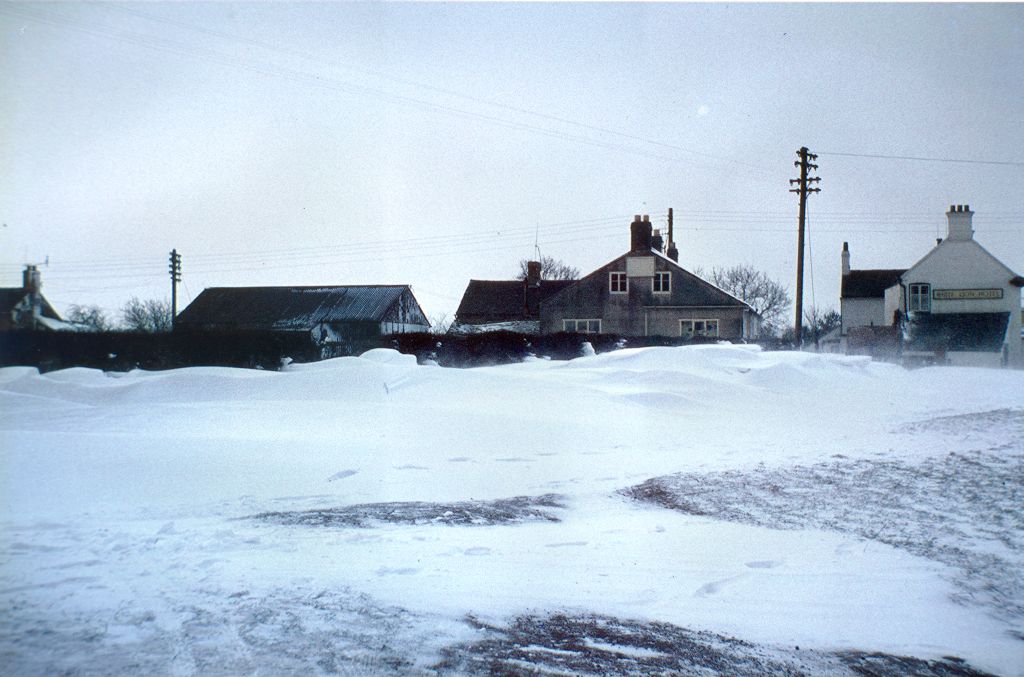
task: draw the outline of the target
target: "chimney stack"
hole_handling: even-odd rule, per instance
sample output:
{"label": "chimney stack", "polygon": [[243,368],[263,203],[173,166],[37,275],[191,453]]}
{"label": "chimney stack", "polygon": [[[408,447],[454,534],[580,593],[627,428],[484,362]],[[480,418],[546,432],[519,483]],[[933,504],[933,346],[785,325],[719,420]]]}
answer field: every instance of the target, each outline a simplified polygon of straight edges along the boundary
{"label": "chimney stack", "polygon": [[652,249],[660,253],[663,252],[664,246],[664,242],[661,233],[659,229],[654,229],[652,237]]}
{"label": "chimney stack", "polygon": [[537,287],[540,285],[541,277],[541,263],[538,261],[527,261],[527,272],[526,283],[528,287]]}
{"label": "chimney stack", "polygon": [[850,263],[850,253],[848,245],[848,242],[844,242],[841,256],[842,274],[844,277],[849,275],[851,270]]}
{"label": "chimney stack", "polygon": [[652,227],[648,215],[635,215],[633,223],[631,225],[631,251],[642,251],[646,252],[650,250],[652,245]]}
{"label": "chimney stack", "polygon": [[948,226],[947,239],[955,241],[968,241],[973,239],[972,218],[973,214],[970,210],[969,205],[950,205],[950,209],[947,213]]}
{"label": "chimney stack", "polygon": [[26,265],[25,269],[23,272],[23,288],[24,290],[33,294],[39,294],[41,287],[41,277],[37,265]]}

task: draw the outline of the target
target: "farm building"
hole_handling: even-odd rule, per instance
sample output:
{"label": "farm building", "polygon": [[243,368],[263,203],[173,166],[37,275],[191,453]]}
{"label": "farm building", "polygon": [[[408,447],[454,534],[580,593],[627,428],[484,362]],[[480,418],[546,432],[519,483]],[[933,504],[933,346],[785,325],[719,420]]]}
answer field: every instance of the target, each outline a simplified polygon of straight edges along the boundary
{"label": "farm building", "polygon": [[207,288],[177,316],[175,330],[290,332],[308,332],[313,341],[327,349],[338,348],[341,353],[346,345],[384,335],[425,331],[429,329],[429,322],[408,285],[370,285],[358,286]]}

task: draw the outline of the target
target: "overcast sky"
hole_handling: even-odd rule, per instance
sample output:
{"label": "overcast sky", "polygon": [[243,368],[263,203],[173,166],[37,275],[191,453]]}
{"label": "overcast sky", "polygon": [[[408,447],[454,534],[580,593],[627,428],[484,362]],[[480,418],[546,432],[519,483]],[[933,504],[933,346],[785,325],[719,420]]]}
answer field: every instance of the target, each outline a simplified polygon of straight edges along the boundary
{"label": "overcast sky", "polygon": [[[410,283],[428,315],[453,314],[469,279],[509,279],[538,242],[541,251],[588,272],[627,250],[632,214],[649,213],[657,226],[673,206],[681,264],[688,269],[750,263],[795,289],[797,202],[788,183],[799,146],[818,153],[821,194],[810,197],[810,240],[806,304],[837,308],[841,242],[850,241],[854,268],[910,267],[943,235],[949,204],[971,204],[978,241],[1019,274],[1024,270],[1024,5],[375,4],[26,4],[4,3],[0,16],[0,286],[19,286],[22,263],[43,263],[44,294],[61,312],[71,304],[97,304],[114,312],[131,296],[169,299],[168,252],[176,247],[184,260],[179,309],[207,286]],[[903,156],[1005,163],[931,162],[850,156],[844,154]]]}

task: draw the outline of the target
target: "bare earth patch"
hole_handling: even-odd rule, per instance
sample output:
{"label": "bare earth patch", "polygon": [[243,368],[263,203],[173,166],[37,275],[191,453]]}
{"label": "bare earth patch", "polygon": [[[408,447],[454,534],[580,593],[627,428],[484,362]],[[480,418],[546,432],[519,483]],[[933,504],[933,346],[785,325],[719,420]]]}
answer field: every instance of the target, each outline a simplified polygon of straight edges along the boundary
{"label": "bare earth patch", "polygon": [[565,508],[564,497],[555,493],[532,497],[525,496],[487,501],[467,501],[451,503],[403,502],[361,504],[341,507],[298,511],[268,512],[242,518],[298,526],[349,527],[369,527],[387,524],[424,525],[428,524],[449,525],[484,526],[530,521],[561,521],[555,511]]}
{"label": "bare earth patch", "polygon": [[666,674],[698,676],[773,674],[778,675],[872,675],[878,677],[972,677],[984,675],[954,657],[931,661],[886,654],[855,652],[831,652],[754,644],[714,633],[694,631],[664,623],[635,621],[595,615],[575,616],[521,616],[506,627],[489,625],[472,618],[468,619],[485,636],[475,642],[444,648],[442,661],[434,668],[441,674],[532,675],[637,675]]}
{"label": "bare earth patch", "polygon": [[683,473],[655,478],[622,491],[629,497],[683,512],[778,529],[827,529],[873,539],[956,568],[957,602],[981,605],[995,616],[1010,621],[1014,635],[1024,637],[1024,411],[1001,410],[979,415],[939,418],[902,431],[911,434],[924,431],[963,435],[969,444],[971,430],[985,430],[991,439],[1002,440],[997,446],[944,454],[916,462],[904,462],[895,458],[843,459],[811,465],[699,474]]}

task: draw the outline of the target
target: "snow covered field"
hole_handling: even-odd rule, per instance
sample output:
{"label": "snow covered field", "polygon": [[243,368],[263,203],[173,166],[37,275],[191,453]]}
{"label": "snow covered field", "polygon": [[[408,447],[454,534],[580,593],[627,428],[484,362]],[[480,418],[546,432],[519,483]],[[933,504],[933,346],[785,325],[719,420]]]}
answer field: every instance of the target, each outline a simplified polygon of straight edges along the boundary
{"label": "snow covered field", "polygon": [[74,369],[40,375],[29,367],[0,369],[0,610],[0,664],[5,674],[494,673],[648,673],[973,674],[1024,675],[1024,372],[945,368],[910,371],[857,358],[764,352],[736,345],[626,350],[564,362],[539,361],[467,371],[416,365],[413,358],[382,350],[272,373],[214,368],[120,374]]}

